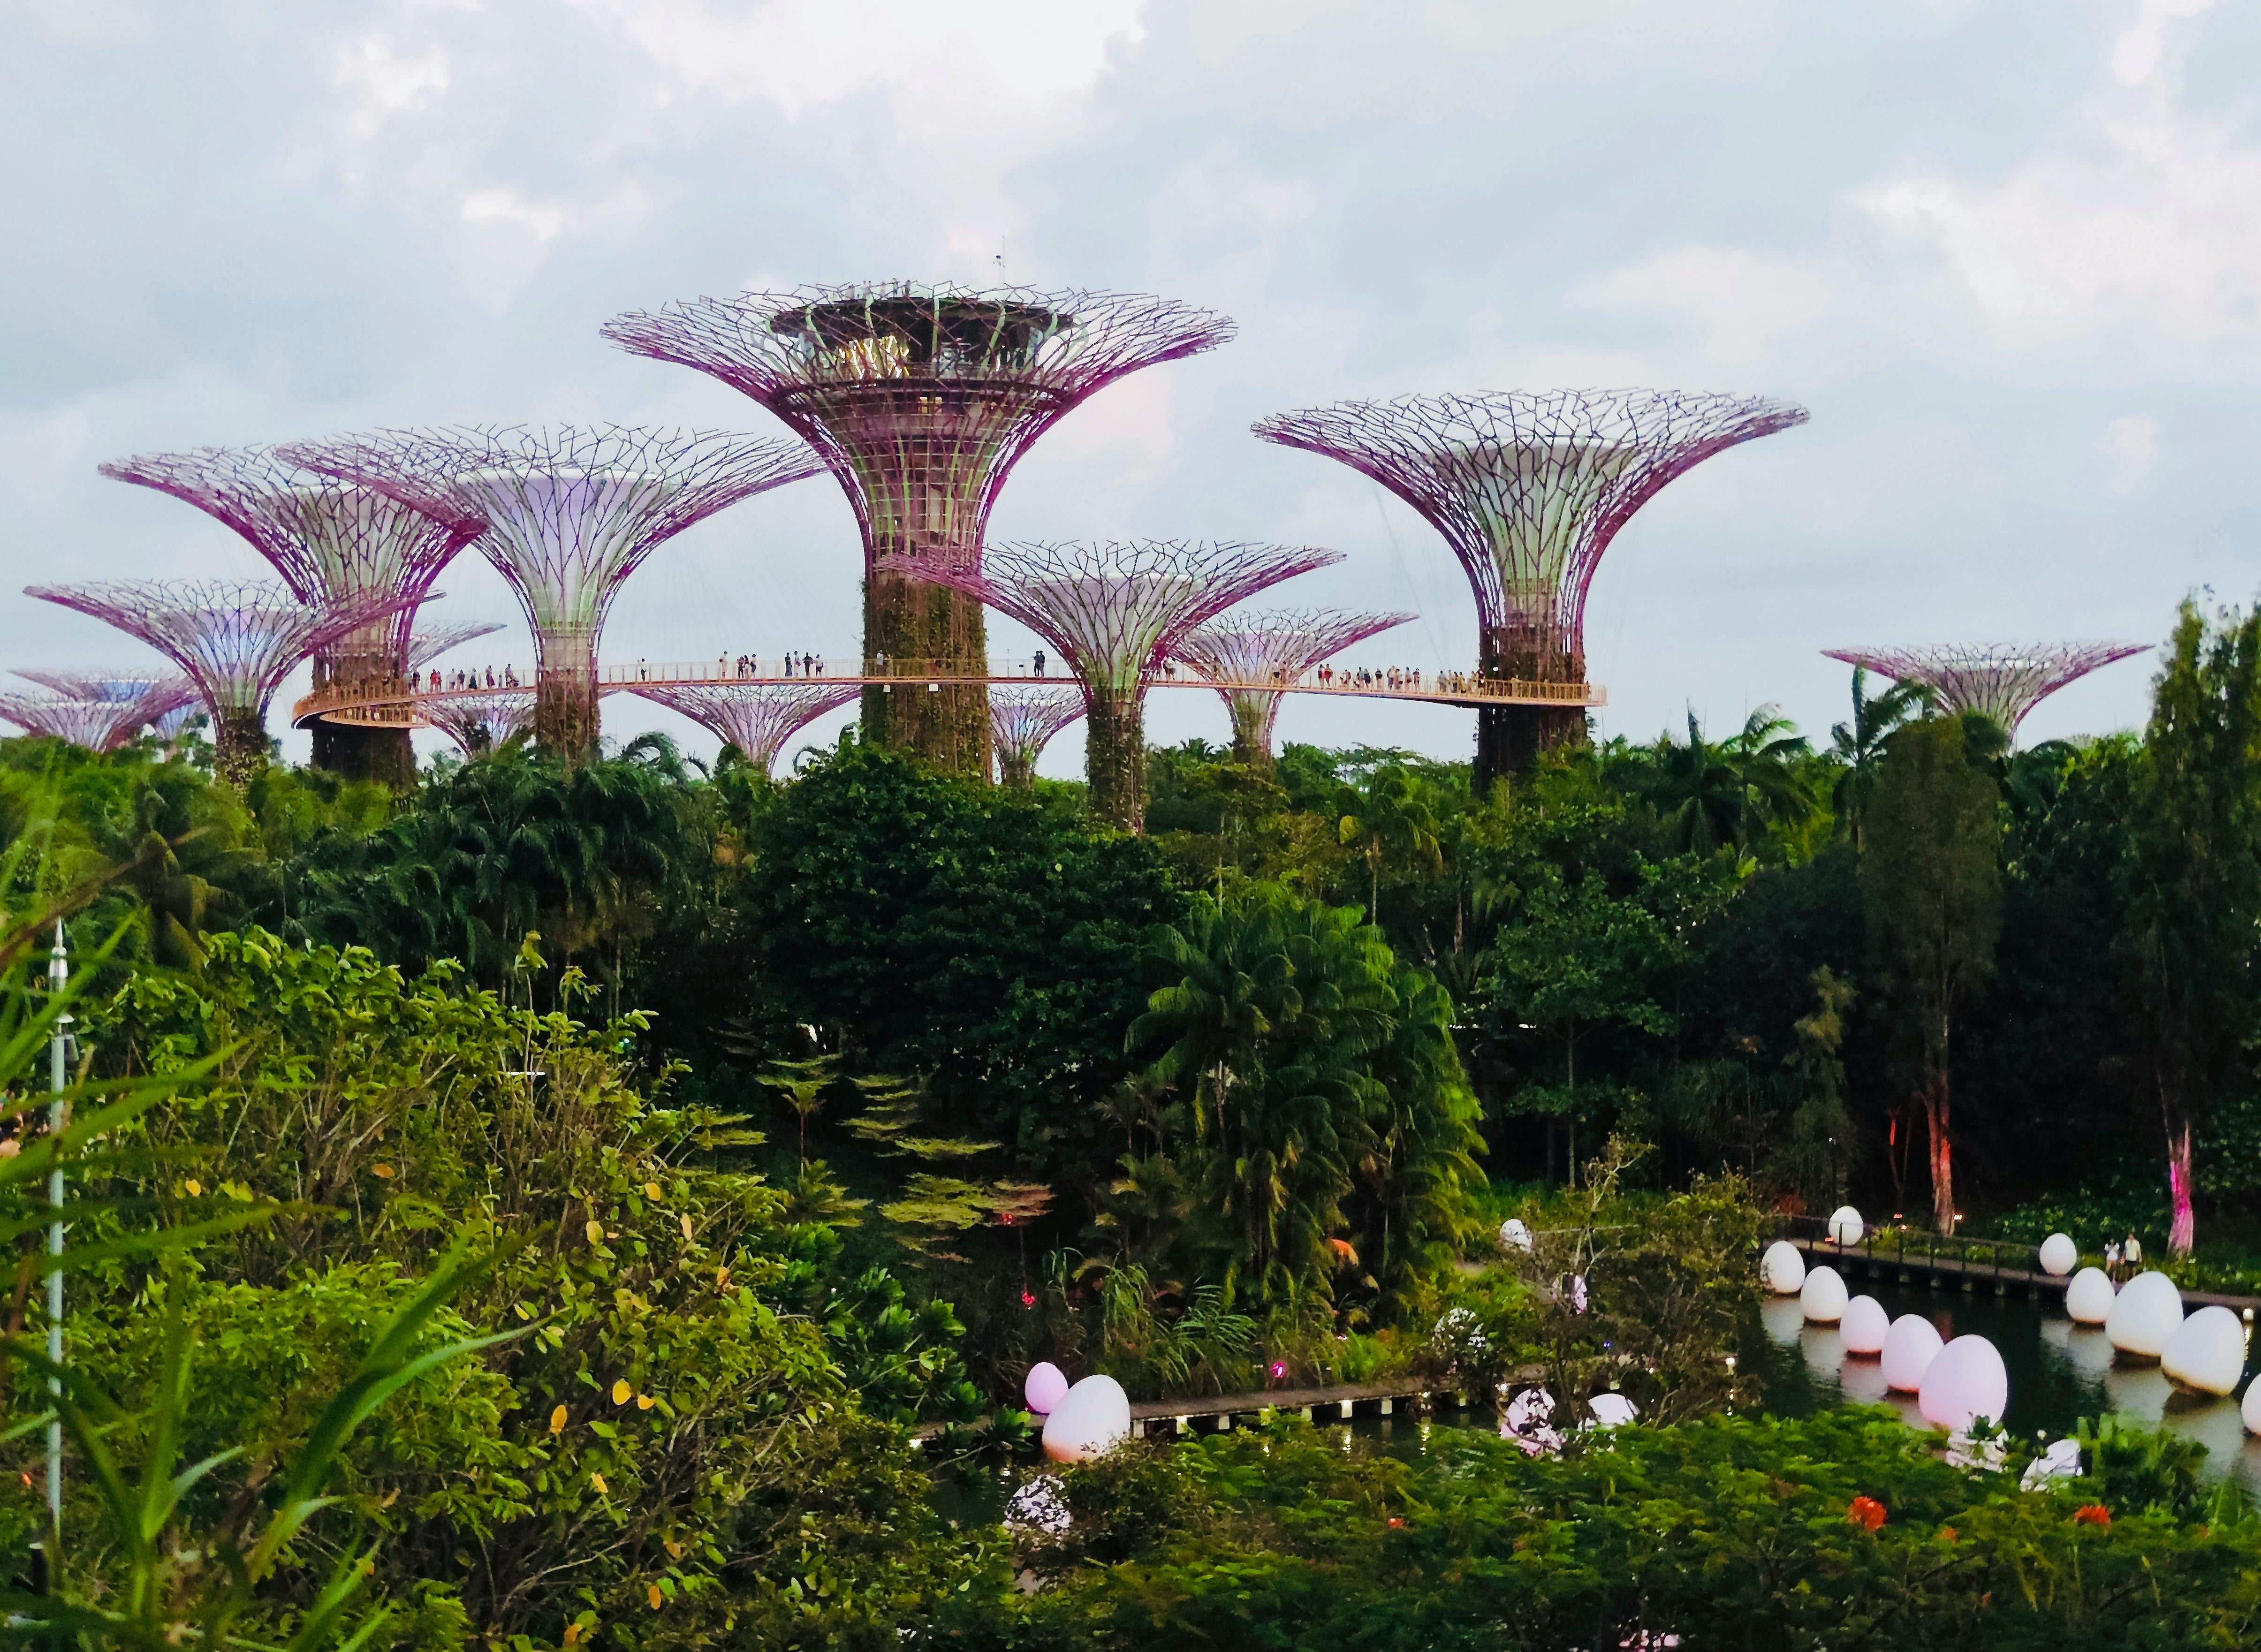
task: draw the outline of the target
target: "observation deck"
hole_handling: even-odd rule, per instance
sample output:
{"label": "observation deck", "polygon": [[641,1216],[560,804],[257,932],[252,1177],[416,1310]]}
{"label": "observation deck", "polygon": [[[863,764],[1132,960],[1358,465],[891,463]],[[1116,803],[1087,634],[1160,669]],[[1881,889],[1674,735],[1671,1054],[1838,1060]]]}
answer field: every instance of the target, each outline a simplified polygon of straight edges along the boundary
{"label": "observation deck", "polygon": [[[1607,705],[1606,690],[1592,684],[1487,678],[1473,673],[1328,664],[1290,677],[1281,674],[1238,679],[1196,674],[1181,664],[1168,664],[1152,679],[1151,688],[1309,693],[1413,701],[1468,707],[1510,705],[1584,708]],[[746,670],[734,657],[697,662],[638,662],[599,667],[597,686],[600,693],[631,691],[646,685],[801,686],[811,683],[865,686],[916,693],[972,685],[1077,688],[1077,678],[1055,660],[1039,672],[1033,658],[992,660],[987,676],[969,676],[955,663],[894,659],[879,668],[859,663],[844,670],[785,669],[782,658],[750,657]],[[399,679],[327,683],[293,703],[291,726],[303,729],[317,720],[380,727],[429,726],[420,707],[427,704],[535,686],[535,672],[513,664],[461,686],[417,687]],[[441,672],[442,685],[452,684],[456,672]]]}

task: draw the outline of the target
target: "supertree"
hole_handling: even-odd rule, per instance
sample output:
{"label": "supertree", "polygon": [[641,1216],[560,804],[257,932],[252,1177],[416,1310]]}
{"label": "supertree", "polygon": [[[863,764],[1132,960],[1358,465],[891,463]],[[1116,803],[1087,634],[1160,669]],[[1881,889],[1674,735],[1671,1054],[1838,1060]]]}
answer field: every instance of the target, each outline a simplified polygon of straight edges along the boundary
{"label": "supertree", "polygon": [[1327,610],[1285,610],[1229,615],[1189,633],[1179,646],[1177,655],[1200,676],[1215,683],[1230,712],[1235,761],[1268,767],[1273,760],[1272,740],[1283,691],[1248,686],[1263,683],[1294,684],[1311,667],[1360,641],[1416,618],[1410,614],[1346,613]]}
{"label": "supertree", "polygon": [[806,683],[635,684],[629,691],[692,719],[743,753],[766,774],[786,740],[812,721],[857,699],[861,692],[858,685],[810,681]]}
{"label": "supertree", "polygon": [[419,630],[412,635],[406,654],[406,663],[412,677],[443,655],[472,640],[499,632],[505,628],[500,622],[463,622]]}
{"label": "supertree", "polygon": [[1005,689],[991,693],[989,705],[994,752],[1000,782],[1017,789],[1027,789],[1032,783],[1035,765],[1050,739],[1086,713],[1082,693],[1072,689]]}
{"label": "supertree", "polygon": [[176,675],[161,678],[123,673],[29,668],[18,670],[15,674],[52,691],[50,700],[9,696],[18,709],[40,712],[45,721],[37,726],[12,710],[0,713],[35,732],[54,733],[97,751],[113,751],[129,743],[146,727],[167,719],[195,700],[195,691],[186,679]]}
{"label": "supertree", "polygon": [[719,510],[771,488],[815,474],[821,467],[797,444],[714,433],[616,427],[456,427],[430,430],[396,429],[285,447],[288,456],[310,468],[364,483],[460,529],[471,528],[478,548],[513,585],[525,610],[535,643],[535,739],[574,759],[592,748],[599,735],[597,645],[607,613],[621,584],[658,545]]}
{"label": "supertree", "polygon": [[266,711],[281,682],[299,662],[328,642],[384,620],[411,600],[399,593],[374,592],[320,605],[302,602],[284,585],[268,582],[215,580],[208,581],[120,581],[75,586],[30,586],[26,594],[87,614],[135,636],[175,662],[212,716],[218,767],[223,777],[238,785],[245,784],[269,759]]}
{"label": "supertree", "polygon": [[449,737],[466,756],[475,756],[499,746],[531,724],[536,696],[528,689],[499,689],[475,694],[455,694],[420,702],[419,709],[427,722]]}
{"label": "supertree", "polygon": [[[1571,686],[1587,682],[1583,625],[1586,593],[1604,552],[1631,515],[1675,477],[1725,449],[1805,422],[1807,412],[1787,401],[1665,391],[1562,391],[1357,400],[1263,419],[1253,427],[1260,439],[1336,458],[1391,490],[1432,523],[1461,562],[1474,589],[1480,622],[1479,672],[1484,677]],[[1582,704],[1482,706],[1479,711],[1475,783],[1481,793],[1503,772],[1529,769],[1543,747],[1582,736],[1586,722]]]}
{"label": "supertree", "polygon": [[1009,542],[987,547],[985,567],[938,559],[921,565],[927,577],[996,607],[1050,642],[1079,677],[1087,715],[1087,768],[1092,808],[1102,817],[1133,832],[1142,830],[1145,801],[1143,704],[1147,685],[1189,631],[1252,594],[1280,581],[1342,560],[1340,553],[1317,548],[1240,542]]}
{"label": "supertree", "polygon": [[[276,446],[257,445],[139,456],[100,466],[103,476],[156,489],[197,506],[233,528],[264,557],[303,601],[319,606],[383,594],[405,599],[381,619],[326,642],[314,654],[314,685],[394,682],[408,673],[413,615],[441,571],[477,530],[468,522],[437,519],[371,488],[304,468]],[[315,721],[312,728],[313,764],[327,770],[399,786],[413,780],[415,769],[406,709],[397,720]]]}
{"label": "supertree", "polygon": [[1985,715],[2013,738],[2026,715],[2045,697],[2101,666],[2147,650],[2150,645],[2122,643],[2070,643],[2034,644],[1977,643],[1824,650],[1824,655],[1900,681],[1918,684],[1930,690],[1940,709],[1953,715],[1975,711]]}
{"label": "supertree", "polygon": [[[1137,370],[1210,349],[1231,338],[1232,323],[1217,314],[1152,297],[1007,287],[987,291],[894,281],[704,298],[616,318],[603,334],[626,350],[704,370],[757,400],[815,447],[847,494],[861,528],[865,559],[865,648],[867,676],[899,664],[906,674],[979,679],[987,676],[986,628],[980,605],[914,571],[940,560],[979,567],[991,509],[1011,469],[1033,442],[1090,395]],[[936,693],[887,693],[883,684],[867,686],[861,718],[866,739],[917,752],[936,765],[969,776],[987,776],[991,731],[980,681],[943,684]]]}

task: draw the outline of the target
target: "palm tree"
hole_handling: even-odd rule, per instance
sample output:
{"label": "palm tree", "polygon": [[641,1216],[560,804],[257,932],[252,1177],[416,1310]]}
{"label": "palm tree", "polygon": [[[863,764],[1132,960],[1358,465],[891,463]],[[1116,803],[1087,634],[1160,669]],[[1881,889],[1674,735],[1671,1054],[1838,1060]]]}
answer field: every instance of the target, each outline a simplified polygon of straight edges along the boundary
{"label": "palm tree", "polygon": [[1776,706],[1768,703],[1753,711],[1737,734],[1717,745],[1708,741],[1692,709],[1688,713],[1685,744],[1662,736],[1650,751],[1643,791],[1662,821],[1671,844],[1682,852],[1707,853],[1725,846],[1745,850],[1772,824],[1797,825],[1812,817],[1816,806],[1798,761],[1809,754],[1809,744]]}
{"label": "palm tree", "polygon": [[1369,873],[1368,922],[1378,923],[1379,882],[1385,866],[1418,865],[1436,873],[1442,868],[1438,819],[1416,779],[1403,767],[1390,765],[1373,774],[1363,791],[1346,789],[1341,800],[1342,813],[1338,830],[1340,843],[1359,845]]}
{"label": "palm tree", "polygon": [[1884,756],[1892,735],[1905,724],[1929,711],[1934,700],[1927,686],[1912,681],[1897,682],[1883,694],[1871,698],[1867,692],[1867,672],[1856,665],[1852,674],[1852,721],[1833,726],[1830,754],[1842,767],[1832,793],[1833,808],[1856,851],[1862,847],[1863,815],[1875,794]]}

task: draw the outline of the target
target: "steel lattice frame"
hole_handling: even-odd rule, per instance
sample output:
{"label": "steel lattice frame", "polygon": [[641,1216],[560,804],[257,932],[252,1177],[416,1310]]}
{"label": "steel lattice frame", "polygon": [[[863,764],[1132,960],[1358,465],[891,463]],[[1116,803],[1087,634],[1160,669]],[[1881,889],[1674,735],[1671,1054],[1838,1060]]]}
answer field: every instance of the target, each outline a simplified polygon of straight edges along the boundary
{"label": "steel lattice frame", "polygon": [[[1260,439],[1338,459],[1394,492],[1437,528],[1462,564],[1475,593],[1481,628],[1479,670],[1485,676],[1574,682],[1587,680],[1583,626],[1588,588],[1612,538],[1642,505],[1689,468],[1733,446],[1806,422],[1806,410],[1789,402],[1752,397],[1627,389],[1404,397],[1389,402],[1353,401],[1263,419],[1252,427]],[[1508,767],[1527,767],[1541,745],[1576,736],[1583,729],[1583,711],[1502,707],[1480,711],[1476,782],[1481,789]]]}
{"label": "steel lattice frame", "polygon": [[398,593],[372,592],[319,605],[301,601],[285,585],[262,581],[144,581],[26,587],[26,594],[84,613],[133,635],[175,662],[212,715],[219,768],[225,777],[240,785],[268,761],[267,711],[275,692],[297,664],[330,642],[387,618],[412,600]]}
{"label": "steel lattice frame", "polygon": [[412,677],[441,656],[470,641],[502,631],[505,628],[500,622],[463,622],[413,632],[406,652],[406,664]]}
{"label": "steel lattice frame", "polygon": [[1899,681],[1918,683],[1931,690],[1941,710],[1956,715],[1974,711],[1985,714],[2013,736],[2028,714],[2045,697],[2106,664],[2149,650],[2150,644],[2092,642],[2033,644],[1980,643],[1824,650],[1824,655]]}
{"label": "steel lattice frame", "polygon": [[57,737],[90,751],[105,753],[130,742],[150,720],[134,702],[54,695],[41,696],[0,691],[0,718],[17,724],[32,736]]}
{"label": "steel lattice frame", "polygon": [[312,469],[365,483],[457,528],[471,528],[477,545],[516,590],[536,643],[535,738],[545,747],[577,756],[592,748],[599,734],[596,649],[606,615],[622,583],[659,544],[716,512],[766,490],[815,474],[822,467],[798,444],[718,433],[570,425],[541,431],[523,427],[453,427],[429,430],[394,429],[285,447],[287,456]]}
{"label": "steel lattice frame", "polygon": [[[1178,648],[1178,657],[1201,676],[1226,686],[1265,682],[1294,683],[1315,665],[1360,641],[1412,621],[1417,615],[1400,613],[1357,613],[1312,609],[1235,614],[1189,633]],[[1274,732],[1283,693],[1227,686],[1217,689],[1229,710],[1236,761],[1263,765],[1272,762]]]}
{"label": "steel lattice frame", "polygon": [[859,698],[860,686],[811,682],[805,684],[633,685],[628,691],[695,721],[728,744],[734,745],[765,773],[769,772],[779,751],[793,734],[817,718]]}
{"label": "steel lattice frame", "polygon": [[1035,765],[1051,739],[1085,713],[1084,696],[1075,689],[1006,689],[991,692],[989,705],[994,753],[1001,783],[1023,790],[1032,783]]}
{"label": "steel lattice frame", "polygon": [[1233,542],[1148,541],[1013,542],[988,546],[983,566],[937,561],[915,564],[926,577],[978,599],[1019,621],[1052,644],[1080,679],[1090,725],[1086,745],[1093,811],[1130,831],[1142,829],[1144,802],[1143,700],[1152,673],[1174,654],[1188,634],[1231,607],[1273,584],[1343,560],[1340,553],[1323,549]]}
{"label": "steel lattice frame", "polygon": [[[986,671],[986,632],[980,603],[958,600],[914,573],[889,573],[882,566],[903,558],[980,566],[989,514],[1014,464],[1037,439],[1087,398],[1133,371],[1213,348],[1233,336],[1233,323],[1216,313],[1150,296],[886,282],[707,298],[614,319],[603,335],[631,352],[707,371],[762,404],[815,447],[847,494],[857,515],[865,553],[866,672],[889,661],[932,664],[944,675],[980,678]],[[969,775],[987,774],[990,736],[985,688],[972,683],[915,696],[867,690],[863,719],[866,739],[918,751],[931,763]]]}
{"label": "steel lattice frame", "polygon": [[[195,700],[195,689],[185,678],[23,667],[13,674],[50,690],[54,699],[40,701],[14,696],[18,706],[57,708],[49,722],[67,718],[77,732],[67,732],[60,726],[38,729],[36,732],[53,732],[97,751],[113,751],[131,742],[143,728],[167,719]],[[33,726],[11,712],[3,714],[29,728]],[[97,739],[81,738],[82,734],[97,734]]]}
{"label": "steel lattice frame", "polygon": [[535,692],[528,689],[499,689],[482,694],[456,694],[423,702],[418,708],[426,721],[446,735],[467,756],[476,756],[501,745],[532,725],[535,702]]}

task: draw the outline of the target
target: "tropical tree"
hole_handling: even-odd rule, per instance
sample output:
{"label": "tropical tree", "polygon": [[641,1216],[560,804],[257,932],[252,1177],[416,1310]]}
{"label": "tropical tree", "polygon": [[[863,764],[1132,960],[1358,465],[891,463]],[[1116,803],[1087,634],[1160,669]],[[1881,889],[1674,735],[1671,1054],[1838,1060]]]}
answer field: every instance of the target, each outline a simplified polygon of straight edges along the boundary
{"label": "tropical tree", "polygon": [[2001,916],[1999,791],[1992,777],[1966,757],[1965,729],[1958,719],[1932,718],[1903,729],[1891,743],[1870,810],[1868,844],[1861,858],[1861,877],[1872,951],[1915,1068],[1914,1095],[1925,1116],[1934,1221],[1942,1234],[1955,1231],[1950,1066],[1956,1018],[1979,997],[1993,972]]}
{"label": "tropical tree", "polygon": [[1725,846],[1747,851],[1771,827],[1799,825],[1813,817],[1817,806],[1799,765],[1809,753],[1808,743],[1771,704],[1754,710],[1736,734],[1717,745],[1708,741],[1692,709],[1688,715],[1686,743],[1662,737],[1647,754],[1640,787],[1663,822],[1668,846],[1677,851],[1704,854]]}
{"label": "tropical tree", "polygon": [[1437,816],[1420,784],[1403,767],[1392,764],[1374,772],[1362,787],[1345,788],[1338,831],[1340,843],[1355,847],[1367,866],[1369,884],[1367,912],[1368,922],[1380,922],[1379,888],[1385,870],[1402,873],[1425,869],[1433,875],[1443,870]]}
{"label": "tropical tree", "polygon": [[1867,671],[1856,665],[1853,672],[1851,691],[1853,714],[1850,721],[1833,725],[1830,755],[1842,768],[1833,788],[1832,801],[1835,817],[1857,851],[1862,846],[1865,813],[1876,791],[1886,750],[1895,731],[1928,709],[1934,698],[1928,687],[1911,680],[1895,683],[1879,696],[1869,694]]}

